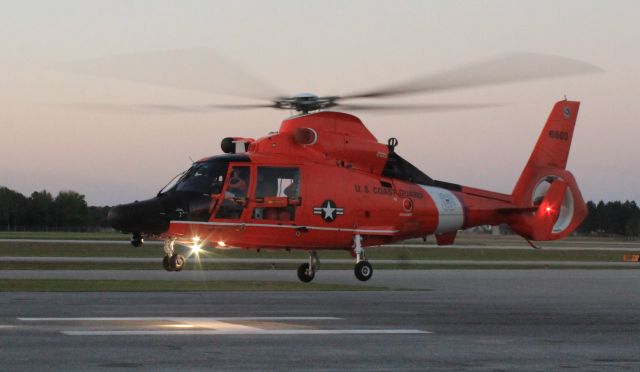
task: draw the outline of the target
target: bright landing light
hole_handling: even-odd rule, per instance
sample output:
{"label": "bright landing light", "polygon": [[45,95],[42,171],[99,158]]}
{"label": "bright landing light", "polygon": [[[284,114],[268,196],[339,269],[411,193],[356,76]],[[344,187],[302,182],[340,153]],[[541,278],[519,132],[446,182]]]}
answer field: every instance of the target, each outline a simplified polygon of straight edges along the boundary
{"label": "bright landing light", "polygon": [[194,236],[192,239],[194,243],[190,247],[193,254],[197,254],[199,253],[201,249],[201,245],[200,242],[201,240],[199,236]]}
{"label": "bright landing light", "polygon": [[181,328],[193,328],[194,326],[190,324],[167,324],[162,326],[164,327]]}
{"label": "bright landing light", "polygon": [[217,243],[219,247],[225,247],[226,245],[224,241],[218,241]]}
{"label": "bright landing light", "polygon": [[193,244],[191,247],[191,249],[192,253],[197,254],[200,252],[201,248],[200,244]]}

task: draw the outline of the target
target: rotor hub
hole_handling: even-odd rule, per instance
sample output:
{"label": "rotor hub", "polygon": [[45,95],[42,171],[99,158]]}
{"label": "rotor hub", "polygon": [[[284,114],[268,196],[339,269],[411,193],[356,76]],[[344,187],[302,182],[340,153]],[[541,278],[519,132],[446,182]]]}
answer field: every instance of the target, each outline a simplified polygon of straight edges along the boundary
{"label": "rotor hub", "polygon": [[288,97],[279,97],[274,100],[274,108],[294,110],[305,114],[312,111],[315,111],[332,107],[337,106],[336,100],[340,97],[332,96],[328,96],[320,97],[312,93],[301,93]]}

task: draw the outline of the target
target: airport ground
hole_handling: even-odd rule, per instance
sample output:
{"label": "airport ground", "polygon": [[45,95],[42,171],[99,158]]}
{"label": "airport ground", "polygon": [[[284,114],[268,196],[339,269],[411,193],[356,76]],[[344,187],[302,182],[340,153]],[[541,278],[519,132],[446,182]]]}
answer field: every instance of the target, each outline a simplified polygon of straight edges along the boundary
{"label": "airport ground", "polygon": [[[385,286],[393,290],[355,291],[279,291],[78,293],[12,292],[1,295],[0,339],[4,370],[86,370],[128,368],[159,370],[431,370],[637,370],[640,366],[639,270],[380,270],[368,286]],[[318,278],[318,283],[327,284],[351,280],[346,271],[328,271]],[[278,271],[256,271],[252,274],[275,282]],[[220,273],[220,280],[227,274],[238,275],[234,270]]]}
{"label": "airport ground", "polygon": [[[0,273],[0,340],[3,370],[93,370],[100,369],[201,370],[506,370],[640,370],[640,276],[639,263],[622,262],[622,255],[640,251],[638,242],[574,239],[536,251],[509,237],[490,240],[465,237],[450,255],[418,242],[381,249],[377,260],[390,260],[389,264],[374,264],[374,276],[368,283],[357,282],[347,263],[328,261],[311,284],[299,283],[292,268],[305,252],[280,254],[240,252],[209,256],[210,260],[253,258],[248,268],[236,261],[221,266],[167,274],[150,261],[133,262],[144,267],[120,267],[108,258],[156,260],[162,248],[154,244],[137,251],[120,242],[96,243],[53,243],[0,241],[0,253],[5,263]],[[100,267],[57,267],[46,258],[55,256],[66,265],[97,263]],[[420,270],[416,260],[447,262]],[[326,260],[350,259],[340,251]],[[271,261],[280,259],[292,260],[273,267]],[[467,261],[484,261],[490,264],[472,266]],[[111,241],[109,236],[93,240]]]}

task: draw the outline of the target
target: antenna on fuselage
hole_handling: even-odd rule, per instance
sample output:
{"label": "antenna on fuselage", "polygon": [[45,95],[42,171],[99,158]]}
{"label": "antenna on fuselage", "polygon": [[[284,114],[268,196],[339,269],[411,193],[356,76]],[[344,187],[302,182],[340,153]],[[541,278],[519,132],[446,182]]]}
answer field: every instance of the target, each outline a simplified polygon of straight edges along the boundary
{"label": "antenna on fuselage", "polygon": [[395,151],[395,146],[396,148],[399,142],[397,138],[395,138],[393,137],[388,139],[388,146],[387,144],[390,153],[394,153]]}

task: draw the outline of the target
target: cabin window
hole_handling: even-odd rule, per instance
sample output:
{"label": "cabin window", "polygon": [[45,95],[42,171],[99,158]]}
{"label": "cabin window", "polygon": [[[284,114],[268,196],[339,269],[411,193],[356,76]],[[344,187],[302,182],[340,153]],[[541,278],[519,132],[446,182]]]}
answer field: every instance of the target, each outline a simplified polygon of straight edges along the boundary
{"label": "cabin window", "polygon": [[294,221],[295,217],[296,208],[300,203],[300,172],[298,167],[258,167],[257,174],[257,181],[255,195],[256,205],[252,215],[253,219],[266,220]]}
{"label": "cabin window", "polygon": [[291,167],[258,167],[258,179],[255,197],[289,197],[293,198],[299,196],[299,169]]}

